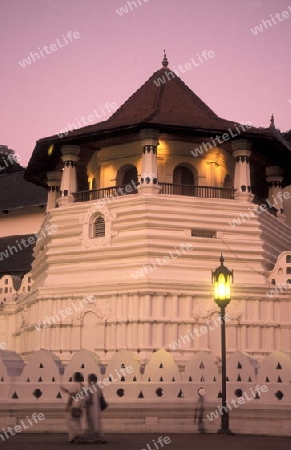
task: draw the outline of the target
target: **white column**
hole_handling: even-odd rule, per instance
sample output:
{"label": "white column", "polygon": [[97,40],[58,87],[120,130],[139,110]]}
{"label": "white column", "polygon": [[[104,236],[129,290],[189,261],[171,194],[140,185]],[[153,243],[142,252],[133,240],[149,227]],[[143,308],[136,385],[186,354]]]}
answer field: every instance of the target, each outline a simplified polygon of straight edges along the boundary
{"label": "white column", "polygon": [[61,196],[57,202],[59,206],[65,205],[74,202],[73,198],[71,194],[77,191],[77,181],[76,164],[79,159],[77,155],[79,154],[80,150],[79,146],[70,145],[66,145],[61,147],[62,157],[64,164],[61,183]]}
{"label": "white column", "polygon": [[271,166],[266,168],[266,176],[267,174],[266,180],[268,183],[269,188],[268,195],[268,200],[269,206],[272,206],[277,209],[277,218],[284,222],[286,221],[286,217],[284,213],[283,196],[282,188],[283,174],[283,168],[276,166]]}
{"label": "white column", "polygon": [[48,193],[47,206],[46,211],[48,211],[51,209],[55,208],[57,205],[57,200],[60,196],[60,188],[62,173],[59,171],[53,171],[47,173],[47,179]]}
{"label": "white column", "polygon": [[156,194],[160,192],[160,188],[158,184],[157,167],[157,147],[158,143],[159,131],[154,129],[142,129],[140,132],[143,148],[143,152],[141,168],[141,172],[140,183],[137,190],[141,193],[151,193]]}
{"label": "white column", "polygon": [[244,140],[240,139],[232,142],[233,154],[236,163],[235,166],[234,183],[234,187],[236,190],[234,197],[239,200],[246,201],[250,201],[254,198],[251,192],[250,171],[250,166],[249,161],[251,153],[250,149],[251,147],[251,142]]}

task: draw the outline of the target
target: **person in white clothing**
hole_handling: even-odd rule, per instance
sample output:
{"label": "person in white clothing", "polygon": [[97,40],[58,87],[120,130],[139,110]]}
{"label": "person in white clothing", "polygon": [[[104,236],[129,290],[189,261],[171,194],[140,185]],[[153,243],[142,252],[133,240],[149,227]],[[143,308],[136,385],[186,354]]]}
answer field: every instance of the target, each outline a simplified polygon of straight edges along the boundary
{"label": "person in white clothing", "polygon": [[69,442],[79,444],[84,442],[84,426],[85,412],[84,408],[85,404],[84,391],[83,393],[84,383],[83,385],[84,377],[80,372],[76,372],[73,376],[74,383],[68,388],[61,386],[61,390],[69,394],[69,396],[66,410],[68,414],[67,419],[68,432]]}
{"label": "person in white clothing", "polygon": [[94,374],[90,374],[88,377],[88,389],[87,387],[88,394],[86,397],[87,423],[87,429],[85,441],[89,442],[93,442],[102,444],[106,442],[105,437],[102,433],[101,418],[101,406],[100,404],[101,390],[97,382],[97,376]]}

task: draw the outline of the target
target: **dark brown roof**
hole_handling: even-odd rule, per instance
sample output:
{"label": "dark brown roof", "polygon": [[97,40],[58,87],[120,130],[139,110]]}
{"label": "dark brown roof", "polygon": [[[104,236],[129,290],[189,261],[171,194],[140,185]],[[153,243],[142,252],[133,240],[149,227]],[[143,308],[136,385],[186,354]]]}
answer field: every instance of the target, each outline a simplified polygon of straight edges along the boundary
{"label": "dark brown roof", "polygon": [[[34,234],[30,234],[28,235],[18,235],[2,237],[0,239],[0,277],[4,275],[13,275],[22,277],[23,275],[31,270],[31,266],[33,259],[33,251],[34,245],[29,245],[28,240],[29,237],[33,237],[36,243],[36,238]],[[22,239],[25,239],[24,244],[22,243]]]}
{"label": "dark brown roof", "polygon": [[35,185],[29,182],[24,179],[24,171],[8,174],[0,175],[0,210],[2,211],[15,209],[32,206],[40,206],[46,204],[47,196],[47,190],[41,187]]}
{"label": "dark brown roof", "polygon": [[[223,130],[233,126],[234,122],[219,118],[197,95],[193,93],[183,81],[178,76],[172,77],[173,72],[163,68],[154,73],[107,121],[86,127],[79,130],[75,130],[72,134],[76,135],[83,133],[87,130],[91,132],[127,127],[140,124],[150,124],[168,126],[196,128],[197,129],[219,129]],[[165,83],[160,82],[160,86],[155,85],[160,79]]]}
{"label": "dark brown roof", "polygon": [[[154,73],[108,120],[69,132],[69,137],[90,134],[107,130],[119,129],[143,124],[160,125],[172,127],[186,127],[194,129],[202,129],[225,130],[234,125],[234,122],[223,119],[219,117],[177,76],[173,78],[168,75],[169,81],[166,75],[172,72],[163,68]],[[162,79],[166,81],[159,86],[154,83]],[[44,138],[37,142],[45,141],[50,138]]]}
{"label": "dark brown roof", "polygon": [[[25,173],[25,178],[39,184],[43,184],[46,171],[54,169],[60,157],[60,145],[71,144],[77,145],[95,142],[95,148],[102,148],[103,144],[115,145],[122,134],[136,133],[143,127],[152,126],[157,128],[162,132],[168,133],[172,131],[183,133],[185,137],[187,133],[212,136],[226,131],[230,128],[234,129],[236,122],[231,121],[218,117],[196,94],[192,92],[178,76],[172,76],[171,71],[166,68],[162,68],[155,72],[108,120],[69,132],[67,136],[61,138],[57,135],[41,139],[37,143]],[[245,136],[271,139],[273,143],[279,144],[279,151],[286,151],[286,144],[279,139],[274,128],[253,128],[246,131]],[[83,153],[83,158],[88,160],[91,152],[87,146],[85,158]],[[49,156],[48,151],[50,144],[54,145],[53,151]],[[110,140],[114,135],[116,140]],[[290,148],[287,147],[291,157]],[[160,87],[156,84],[160,81]],[[85,164],[84,159],[81,164]]]}

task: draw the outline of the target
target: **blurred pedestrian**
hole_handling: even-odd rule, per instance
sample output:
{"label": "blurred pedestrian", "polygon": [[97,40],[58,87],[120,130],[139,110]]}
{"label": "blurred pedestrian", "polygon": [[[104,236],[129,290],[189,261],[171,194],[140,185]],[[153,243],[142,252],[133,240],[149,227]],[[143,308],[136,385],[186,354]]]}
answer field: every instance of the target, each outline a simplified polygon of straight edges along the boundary
{"label": "blurred pedestrian", "polygon": [[85,425],[84,421],[85,417],[85,409],[84,411],[85,402],[83,389],[84,387],[84,379],[83,375],[79,372],[75,372],[73,376],[73,383],[68,389],[62,386],[61,385],[61,390],[69,394],[66,410],[68,414],[67,421],[69,442],[79,444],[84,442]]}
{"label": "blurred pedestrian", "polygon": [[92,442],[101,444],[106,443],[105,437],[102,433],[101,414],[101,389],[97,383],[98,379],[95,374],[90,374],[88,377],[88,384],[86,400],[87,422],[86,442]]}
{"label": "blurred pedestrian", "polygon": [[204,396],[206,392],[204,388],[199,388],[197,392],[198,394],[198,401],[197,406],[194,413],[194,422],[195,424],[197,420],[198,426],[198,430],[201,434],[205,433],[204,420],[203,422],[204,414]]}

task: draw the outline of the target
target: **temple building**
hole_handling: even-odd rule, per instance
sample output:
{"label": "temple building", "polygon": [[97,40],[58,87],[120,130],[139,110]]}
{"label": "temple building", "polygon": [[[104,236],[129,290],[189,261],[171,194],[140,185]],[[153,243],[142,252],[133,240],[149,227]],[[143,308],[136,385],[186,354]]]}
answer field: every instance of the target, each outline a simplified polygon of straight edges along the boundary
{"label": "temple building", "polygon": [[[220,118],[168,68],[168,61],[165,54],[161,66],[108,120],[73,131],[62,137],[52,136],[38,140],[24,175],[27,181],[47,190],[47,204],[34,249],[31,270],[18,280],[20,296],[8,299],[0,310],[1,341],[6,342],[9,351],[19,355],[26,361],[37,351],[48,350],[66,367],[78,351],[87,350],[96,355],[104,370],[110,366],[118,351],[128,351],[147,374],[149,360],[163,349],[170,354],[178,369],[192,380],[188,362],[197,354],[212,358],[214,371],[219,371],[220,351],[220,330],[218,320],[218,308],[213,299],[211,272],[218,266],[221,252],[227,267],[234,272],[231,301],[227,308],[227,354],[230,359],[239,352],[257,367],[272,352],[291,352],[290,328],[291,308],[288,286],[291,281],[291,214],[289,189],[291,184],[291,147],[275,127],[273,115],[269,128],[260,128]],[[3,303],[5,278],[4,274],[1,279],[0,299]],[[2,274],[9,259],[1,258]],[[29,276],[29,290],[21,291],[21,286],[28,283]],[[254,378],[248,374],[248,382]]]}
{"label": "temple building", "polygon": [[[278,403],[284,408],[291,403],[290,370],[290,331],[291,309],[289,297],[291,282],[291,146],[276,128],[273,115],[268,129],[219,118],[170,68],[165,54],[161,66],[108,120],[67,133],[40,139],[37,143],[25,172],[0,177],[1,186],[5,188],[1,200],[0,274],[0,400],[0,425],[9,426],[30,411],[40,410],[51,418],[40,426],[42,431],[63,431],[65,426],[63,416],[64,399],[59,389],[59,382],[71,382],[73,371],[96,372],[100,380],[108,379],[105,392],[111,406],[105,428],[110,431],[182,431],[193,431],[193,403],[197,398],[197,390],[202,384],[209,412],[221,395],[219,381],[221,367],[219,310],[213,298],[212,272],[217,266],[222,252],[226,266],[235,273],[230,302],[226,309],[227,388],[228,396],[241,397],[246,390],[253,389],[254,394],[247,406],[237,411],[230,428],[238,432],[270,432],[268,418],[272,421],[272,434],[289,433],[290,417],[279,409]],[[127,402],[127,419],[123,413],[115,405]],[[268,383],[268,389],[256,391],[258,384]],[[211,430],[216,430],[216,421],[208,424]],[[13,410],[7,419],[6,408]]]}
{"label": "temple building", "polygon": [[[291,182],[291,157],[290,146],[275,128],[273,116],[269,128],[256,128],[249,124],[241,124],[220,118],[170,70],[165,55],[162,68],[156,72],[106,121],[73,131],[61,138],[54,136],[38,140],[25,173],[25,179],[48,190],[47,208],[41,228],[50,231],[43,234],[35,246],[31,274],[31,290],[17,302],[9,306],[9,314],[2,308],[2,336],[11,350],[27,356],[41,347],[54,351],[64,361],[68,361],[72,353],[82,348],[96,352],[104,363],[118,349],[127,349],[137,353],[142,360],[147,360],[154,349],[167,348],[197,324],[207,325],[217,310],[212,298],[211,271],[217,266],[220,253],[224,255],[226,265],[234,270],[232,301],[228,308],[230,319],[228,326],[228,353],[241,350],[259,359],[267,353],[276,350],[290,351],[290,308],[287,289],[276,294],[276,302],[266,294],[278,283],[289,284],[291,237],[284,206],[290,197],[287,187]],[[183,365],[193,351],[206,351],[218,357],[219,351],[217,334],[208,333],[172,351],[176,361]],[[49,321],[40,334],[36,329],[46,317]],[[163,77],[166,81],[159,86],[153,82]],[[74,310],[69,314],[63,313],[70,305]],[[93,296],[95,302],[85,302]]]}

